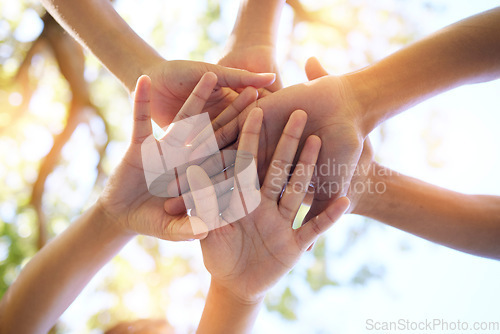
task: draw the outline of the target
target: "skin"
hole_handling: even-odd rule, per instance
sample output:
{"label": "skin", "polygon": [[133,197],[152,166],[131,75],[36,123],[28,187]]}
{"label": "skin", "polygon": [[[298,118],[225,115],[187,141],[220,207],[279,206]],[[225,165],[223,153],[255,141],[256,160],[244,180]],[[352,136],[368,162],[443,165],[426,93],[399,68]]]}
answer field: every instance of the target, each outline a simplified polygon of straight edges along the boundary
{"label": "skin", "polygon": [[[184,214],[172,215],[164,211],[164,199],[152,196],[148,191],[145,179],[141,154],[141,146],[144,140],[152,134],[151,113],[151,79],[143,75],[138,81],[134,97],[133,130],[130,145],[121,162],[110,177],[103,192],[95,204],[74,221],[66,230],[43,247],[24,268],[16,280],[9,288],[0,303],[0,333],[46,333],[101,267],[120,251],[122,247],[138,234],[150,235],[167,240],[175,241],[206,238],[207,232],[201,220],[188,217]],[[217,77],[212,73],[208,73],[203,76],[177,117],[184,118],[189,114],[199,114],[217,82]],[[257,96],[254,89],[253,100]]]}
{"label": "skin", "polygon": [[[269,165],[281,132],[292,110],[301,109],[306,111],[309,119],[304,131],[304,136],[317,135],[324,143],[318,159],[318,166],[336,166],[341,170],[320,175],[315,181],[314,201],[307,218],[317,214],[338,197],[347,194],[355,171],[360,161],[367,136],[377,125],[412,106],[433,96],[462,85],[492,80],[500,77],[500,45],[497,40],[500,29],[500,8],[495,8],[451,25],[359,71],[339,76],[328,75],[313,57],[306,65],[306,73],[311,81],[285,88],[259,100],[215,133],[220,146],[234,145],[244,121],[252,109],[258,105],[264,112],[259,155],[259,168],[261,180]],[[496,197],[480,197],[486,206],[485,219],[477,204],[478,198],[471,202],[475,205],[464,205],[460,211],[444,210],[452,200],[446,200],[446,191],[432,201],[422,190],[409,198],[397,195],[403,192],[411,193],[417,188],[414,181],[403,182],[398,178],[398,187],[403,183],[409,188],[401,188],[391,196],[382,197],[386,205],[377,207],[378,198],[367,201],[364,208],[361,204],[353,203],[357,213],[372,217],[404,230],[457,249],[498,259],[498,232],[500,228]],[[471,214],[464,215],[462,220],[456,213],[463,213],[464,208],[470,209]],[[409,225],[411,221],[417,222],[428,221],[432,217],[430,225],[423,223]],[[227,115],[222,114],[217,118],[227,121]],[[326,184],[336,186],[331,189],[320,186]],[[399,214],[395,214],[394,207],[400,208]],[[366,197],[356,194],[356,198]],[[457,203],[465,204],[465,199]],[[475,228],[470,228],[472,220]],[[381,212],[382,207],[388,212]],[[472,215],[480,212],[480,216]]]}
{"label": "skin", "polygon": [[[273,157],[274,165],[269,169],[260,191],[261,202],[255,210],[234,223],[220,222],[221,227],[211,231],[201,244],[205,266],[211,274],[211,284],[204,311],[197,333],[246,333],[250,331],[266,292],[283,276],[288,273],[308,247],[346,211],[350,201],[345,197],[340,198],[319,215],[297,230],[292,229],[293,221],[306,193],[320,148],[322,143],[317,136],[312,136],[307,139],[297,164],[305,173],[294,173],[288,182],[290,170],[307,118],[306,112],[298,110],[291,115]],[[218,197],[209,177],[200,166],[191,166],[186,173],[192,193],[198,217],[206,223],[225,218],[219,217]],[[243,128],[238,150],[251,153],[257,159],[260,129],[263,116],[262,109],[254,108],[248,117]],[[230,217],[237,209],[240,204],[239,189],[258,192],[251,177],[240,178],[228,207],[221,217]],[[284,192],[280,199],[283,187]]]}
{"label": "skin", "polygon": [[276,73],[277,77],[276,81],[270,86],[266,88],[267,91],[274,92],[282,88],[283,86],[278,70],[275,58],[278,27],[281,14],[285,1],[283,0],[242,0],[240,6],[237,18],[232,32],[225,47],[225,53],[218,64],[225,66],[237,68],[259,73],[263,72]]}
{"label": "skin", "polygon": [[42,0],[42,3],[49,13],[78,41],[87,48],[122,82],[129,92],[133,90],[138,77],[143,74],[149,75],[152,81],[151,94],[151,106],[153,119],[162,127],[170,123],[204,73],[209,72],[215,73],[218,78],[217,86],[209,98],[204,110],[214,117],[225,108],[236,98],[237,94],[234,90],[220,87],[241,88],[248,86],[259,88],[271,85],[275,79],[275,74],[257,74],[246,71],[200,62],[179,60],[169,61],[165,60],[149,45],[136,34],[114,9],[108,0],[87,0],[83,1],[69,0]]}

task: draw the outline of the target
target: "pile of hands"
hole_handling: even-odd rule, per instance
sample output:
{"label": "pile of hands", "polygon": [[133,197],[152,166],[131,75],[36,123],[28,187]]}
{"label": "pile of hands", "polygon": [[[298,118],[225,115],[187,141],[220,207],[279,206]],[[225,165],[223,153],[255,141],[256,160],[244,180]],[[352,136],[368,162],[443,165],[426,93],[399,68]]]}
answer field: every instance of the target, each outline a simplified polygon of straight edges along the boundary
{"label": "pile of hands", "polygon": [[[205,265],[212,277],[211,287],[215,287],[244,304],[257,304],[261,302],[267,290],[292,268],[303,252],[310,248],[318,236],[325,231],[345,212],[352,212],[362,203],[362,195],[349,191],[349,182],[364,182],[368,175],[373,155],[362,124],[362,107],[354,98],[349,81],[345,78],[328,75],[315,58],[311,58],[306,65],[306,74],[311,81],[282,89],[273,58],[273,46],[240,47],[236,42],[230,52],[216,65],[190,61],[163,61],[153,65],[147,73],[139,78],[134,94],[134,124],[131,144],[122,162],[114,172],[98,202],[99,206],[111,220],[127,233],[149,235],[172,241],[200,239]],[[217,175],[207,167],[208,163],[189,167],[184,178],[192,192],[190,196],[194,203],[195,214],[190,217],[186,214],[186,206],[181,197],[169,199],[154,196],[148,191],[140,145],[152,135],[151,118],[162,127],[202,113],[209,113],[218,147],[253,154],[262,188],[252,189],[259,192],[260,203],[256,209],[237,221],[223,223],[232,205],[220,212],[218,200],[222,197],[212,183],[216,184]],[[292,225],[299,209],[306,198],[313,203],[300,229],[293,229]],[[315,166],[321,164],[348,166],[344,173],[314,173]],[[219,223],[220,228],[212,229],[205,227],[215,220]],[[203,196],[194,191],[203,188]],[[258,74],[252,72],[272,72]]]}

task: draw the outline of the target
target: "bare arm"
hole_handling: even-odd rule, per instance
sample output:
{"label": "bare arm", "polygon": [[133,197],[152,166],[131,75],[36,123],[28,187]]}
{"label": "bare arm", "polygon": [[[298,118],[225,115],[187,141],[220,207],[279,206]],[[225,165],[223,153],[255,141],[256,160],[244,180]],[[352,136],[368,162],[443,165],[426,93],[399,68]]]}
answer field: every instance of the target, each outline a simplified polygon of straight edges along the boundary
{"label": "bare arm", "polygon": [[78,295],[98,270],[114,256],[131,238],[133,234],[124,232],[108,220],[98,205],[94,205],[59,236],[44,247],[25,267],[19,277],[9,289],[3,298],[0,307],[0,333],[47,333],[59,317]]}
{"label": "bare arm", "polygon": [[500,260],[500,196],[468,195],[448,190],[396,172],[374,163],[369,176],[372,183],[372,190],[375,184],[379,184],[380,192],[374,191],[363,194],[359,202],[355,205],[353,213],[369,217],[428,240],[471,254]]}
{"label": "bare arm", "polygon": [[[277,36],[280,17],[285,1],[283,0],[242,0],[233,30],[228,40],[225,50],[225,55],[218,63],[222,65],[244,69],[254,72],[270,72],[278,74],[278,69],[275,57]],[[279,74],[277,79],[273,85],[267,88],[271,91],[275,91],[283,87]]]}
{"label": "bare arm", "polygon": [[430,97],[461,85],[489,81],[500,77],[500,7],[493,9],[465,19],[449,26],[399,51],[364,69],[344,76],[346,80],[354,89],[356,98],[362,103],[360,113],[362,120],[362,128],[365,135],[383,121]]}
{"label": "bare arm", "polygon": [[40,0],[53,17],[79,42],[93,52],[96,56],[127,88],[131,92],[134,88],[138,77],[154,64],[164,60],[152,47],[139,37],[114,9],[110,1],[106,0],[88,0],[84,1],[60,0]]}

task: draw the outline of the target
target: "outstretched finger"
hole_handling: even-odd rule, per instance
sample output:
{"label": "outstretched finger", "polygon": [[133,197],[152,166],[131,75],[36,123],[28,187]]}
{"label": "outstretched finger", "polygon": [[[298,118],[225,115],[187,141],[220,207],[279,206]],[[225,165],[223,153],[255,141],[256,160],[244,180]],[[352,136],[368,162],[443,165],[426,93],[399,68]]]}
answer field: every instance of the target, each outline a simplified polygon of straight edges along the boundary
{"label": "outstretched finger", "polygon": [[305,251],[318,237],[320,235],[331,227],[347,210],[349,208],[350,202],[347,197],[342,197],[336,200],[317,216],[312,219],[295,231],[295,237],[297,244],[301,250]]}
{"label": "outstretched finger", "polygon": [[192,140],[190,144],[195,148],[198,147],[208,140],[214,135],[214,131],[216,131],[233,120],[248,106],[257,99],[258,95],[257,90],[252,87],[246,87],[231,104],[227,107],[208,125]]}
{"label": "outstretched finger", "polygon": [[298,162],[295,167],[294,172],[284,191],[279,203],[279,210],[282,216],[288,221],[293,221],[309,189],[310,182],[313,175],[321,145],[321,141],[319,137],[313,135],[307,138],[299,158]]}
{"label": "outstretched finger", "polygon": [[134,119],[132,135],[132,143],[141,144],[146,138],[152,134],[151,111],[150,101],[151,79],[147,75],[143,75],[138,79],[134,95],[134,100],[133,115]]}
{"label": "outstretched finger", "polygon": [[289,174],[299,143],[303,131],[307,120],[307,114],[301,110],[296,110],[291,115],[284,129],[273,156],[263,184],[261,192],[267,198],[273,201],[277,201],[281,194],[282,190],[288,179]]}
{"label": "outstretched finger", "polygon": [[175,117],[173,121],[174,122],[188,118],[199,114],[202,110],[213,91],[217,83],[217,76],[211,72],[207,72],[202,76],[200,80],[184,103],[180,110]]}
{"label": "outstretched finger", "polygon": [[266,87],[270,85],[275,81],[276,77],[276,73],[255,73],[244,70],[226,67],[219,65],[207,64],[209,71],[213,72],[217,75],[218,79],[218,85],[224,87],[237,88],[251,86],[257,88]]}

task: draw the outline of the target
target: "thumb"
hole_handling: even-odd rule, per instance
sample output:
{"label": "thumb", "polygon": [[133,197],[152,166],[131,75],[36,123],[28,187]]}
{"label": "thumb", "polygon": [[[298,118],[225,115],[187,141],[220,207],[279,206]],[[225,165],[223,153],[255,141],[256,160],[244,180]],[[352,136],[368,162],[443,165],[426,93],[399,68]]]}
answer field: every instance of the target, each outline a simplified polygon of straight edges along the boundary
{"label": "thumb", "polygon": [[273,83],[276,79],[276,73],[255,73],[244,70],[226,67],[219,65],[208,64],[208,71],[214,72],[218,78],[218,85],[222,87],[239,88],[250,86],[257,88],[267,87]]}
{"label": "thumb", "polygon": [[211,180],[204,170],[200,166],[192,165],[186,171],[187,180],[190,187],[192,197],[199,220],[200,219],[207,225],[203,226],[208,230],[212,230],[219,226],[219,211],[217,195]]}
{"label": "thumb", "polygon": [[307,60],[305,67],[306,74],[308,78],[310,81],[329,74],[328,73],[327,71],[326,71],[315,57],[312,57]]}

